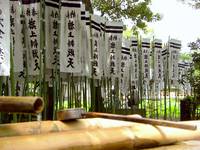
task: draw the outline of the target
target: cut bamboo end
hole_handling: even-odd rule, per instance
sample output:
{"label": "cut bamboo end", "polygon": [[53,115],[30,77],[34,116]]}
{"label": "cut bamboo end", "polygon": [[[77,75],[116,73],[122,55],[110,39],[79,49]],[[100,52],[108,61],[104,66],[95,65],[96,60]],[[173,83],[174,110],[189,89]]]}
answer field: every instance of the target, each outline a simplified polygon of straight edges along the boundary
{"label": "cut bamboo end", "polygon": [[5,96],[0,96],[0,112],[20,113],[31,113],[36,114],[42,112],[42,111],[44,107],[44,102],[42,98],[41,97],[37,97],[27,96],[23,97]]}
{"label": "cut bamboo end", "polygon": [[43,111],[44,107],[44,101],[39,97],[37,97],[35,101],[33,106],[34,106],[35,113],[39,113]]}

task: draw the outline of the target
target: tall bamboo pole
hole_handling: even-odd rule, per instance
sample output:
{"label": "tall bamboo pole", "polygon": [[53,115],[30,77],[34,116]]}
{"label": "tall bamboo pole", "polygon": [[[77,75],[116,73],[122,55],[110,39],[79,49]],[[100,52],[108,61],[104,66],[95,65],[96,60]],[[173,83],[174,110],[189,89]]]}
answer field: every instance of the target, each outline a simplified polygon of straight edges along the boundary
{"label": "tall bamboo pole", "polygon": [[139,89],[140,93],[139,92],[140,101],[141,109],[143,109],[143,80],[142,65],[142,59],[141,58],[142,54],[142,50],[141,45],[142,47],[141,42],[142,38],[141,35],[139,39],[137,36],[138,42],[138,55],[139,69],[139,87],[140,91]]}
{"label": "tall bamboo pole", "polygon": [[[14,45],[11,44],[10,49],[10,78],[11,92],[11,96],[15,96],[15,92],[16,90],[15,86],[16,86],[15,82],[14,67],[14,60],[13,55],[14,57],[14,51],[13,53],[14,49]],[[17,122],[17,115],[15,114],[13,114],[13,122]],[[14,42],[15,41],[11,42],[14,43]]]}
{"label": "tall bamboo pole", "polygon": [[166,98],[167,94],[167,89],[168,75],[168,59],[169,55],[168,57],[169,53],[168,55],[168,50],[167,48],[167,51],[166,62],[167,60],[166,65],[167,65],[166,68],[166,73],[164,75],[164,120],[168,119],[167,118],[167,96]]}
{"label": "tall bamboo pole", "polygon": [[[2,91],[3,80],[3,76],[0,76],[0,96],[2,96],[3,90]],[[0,111],[0,125],[2,122],[2,113]]]}
{"label": "tall bamboo pole", "polygon": [[87,111],[88,110],[87,103],[88,96],[87,95],[87,78],[85,75],[84,79],[84,83],[83,87],[84,85],[83,90],[83,106],[86,110]]}
{"label": "tall bamboo pole", "polygon": [[[169,100],[168,104],[169,102],[168,108],[169,106],[169,118],[171,121],[171,78],[169,78],[169,70],[170,68],[169,67],[172,67],[170,66],[169,65],[168,62],[169,63],[169,59],[168,61],[167,65],[168,64],[168,74],[167,73],[168,77],[168,88],[169,96]],[[168,45],[168,49],[169,55],[169,57],[171,52],[170,51],[170,46],[169,42],[170,38],[169,36]],[[171,60],[170,59],[170,61],[171,61]]]}

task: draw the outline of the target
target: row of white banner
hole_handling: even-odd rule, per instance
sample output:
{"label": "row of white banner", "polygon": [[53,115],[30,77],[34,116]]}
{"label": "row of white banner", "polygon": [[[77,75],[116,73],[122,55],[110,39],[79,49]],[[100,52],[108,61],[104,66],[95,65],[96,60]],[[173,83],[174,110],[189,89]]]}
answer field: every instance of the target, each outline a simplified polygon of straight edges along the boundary
{"label": "row of white banner", "polygon": [[[48,70],[59,69],[61,73],[72,73],[79,76],[87,76],[92,77],[95,79],[100,79],[103,77],[119,78],[126,86],[130,80],[135,85],[139,79],[139,69],[140,69],[143,81],[148,82],[151,78],[158,82],[163,81],[163,76],[169,73],[169,79],[177,81],[183,72],[183,68],[188,68],[188,65],[178,65],[179,59],[179,54],[181,47],[181,41],[170,39],[166,47],[163,48],[162,40],[154,40],[151,43],[150,39],[142,39],[140,51],[137,39],[133,38],[126,40],[122,38],[123,28],[123,22],[116,22],[106,21],[106,19],[98,16],[89,14],[85,9],[84,5],[81,1],[67,0],[45,0],[45,19],[41,19],[41,5],[40,0],[11,0],[9,1],[0,1],[0,76],[9,76],[10,72],[10,48],[13,48],[14,64],[14,72],[19,73],[19,77],[24,77],[26,68],[28,71],[28,75],[35,76],[40,74],[41,70],[45,69]],[[41,31],[41,22],[45,22],[45,31]],[[40,44],[45,40],[45,47],[43,52]],[[44,69],[43,57],[45,57],[45,67]],[[45,37],[41,37],[41,33],[45,33]]]}

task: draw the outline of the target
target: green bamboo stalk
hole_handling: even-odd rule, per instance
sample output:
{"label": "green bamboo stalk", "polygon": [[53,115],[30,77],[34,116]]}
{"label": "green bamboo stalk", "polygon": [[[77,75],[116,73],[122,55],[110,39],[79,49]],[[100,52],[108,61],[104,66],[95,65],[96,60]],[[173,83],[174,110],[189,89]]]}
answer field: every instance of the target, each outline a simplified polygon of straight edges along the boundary
{"label": "green bamboo stalk", "polygon": [[82,76],[79,77],[80,81],[79,79],[78,89],[79,87],[78,92],[78,97],[79,103],[79,107],[83,107],[83,104],[82,99],[83,101],[82,96],[82,91],[83,93],[82,88]]}
{"label": "green bamboo stalk", "polygon": [[59,109],[63,109],[63,98],[64,94],[63,90],[64,86],[63,88],[64,85],[62,85],[62,81],[63,83],[62,79],[62,78],[58,80],[61,82],[58,82],[58,86],[60,90],[59,94],[58,92],[59,102]]}
{"label": "green bamboo stalk", "polygon": [[[154,77],[152,85],[153,86],[152,95],[154,99],[155,97],[154,104],[154,118],[157,118],[158,114],[157,103],[158,99],[157,98],[157,94],[154,94],[158,91],[155,91],[156,83],[158,82],[155,81],[155,77]],[[155,57],[154,58],[155,50],[155,46],[154,42],[150,43],[152,44],[152,55],[153,53],[151,60],[153,65],[153,69],[155,73],[155,61],[154,63]],[[155,40],[154,36],[153,38],[153,42]]]}
{"label": "green bamboo stalk", "polygon": [[112,97],[114,97],[113,101],[114,105],[112,106],[114,106],[112,112],[114,115],[116,112],[116,103],[117,105],[119,98],[118,100],[119,94],[119,82],[118,78],[115,78],[115,80],[114,91],[115,91],[113,95],[115,95]]}
{"label": "green bamboo stalk", "polygon": [[[75,104],[75,108],[79,107],[78,100],[78,88],[77,84],[74,83],[73,87],[74,85],[73,89],[74,87],[74,98]],[[77,78],[76,80],[78,80]]]}
{"label": "green bamboo stalk", "polygon": [[70,108],[73,108],[73,89],[72,86],[73,88],[72,77],[70,74]]}
{"label": "green bamboo stalk", "polygon": [[[47,105],[47,99],[46,90],[47,92],[46,81],[46,57],[45,40],[45,31],[46,33],[45,28],[45,4],[44,0],[41,0],[40,3],[40,19],[41,17],[40,22],[40,50],[41,48],[40,57],[40,66],[39,79],[38,77],[39,83],[39,94],[42,98],[43,97],[45,105],[46,107]],[[46,109],[47,107],[46,108],[45,106],[43,115],[44,119],[46,118]]]}
{"label": "green bamboo stalk", "polygon": [[106,97],[107,95],[106,100],[106,104],[105,108],[106,106],[105,112],[108,112],[108,108],[109,104],[108,106],[110,98],[109,97],[110,93],[109,88],[109,81],[108,77],[106,77],[105,81],[105,85]]}
{"label": "green bamboo stalk", "polygon": [[141,45],[142,47],[141,42],[142,38],[140,35],[140,40],[137,36],[138,42],[138,58],[139,62],[138,60],[139,64],[139,83],[140,95],[139,93],[140,101],[141,109],[143,109],[144,108],[145,110],[145,106],[142,106],[145,105],[145,103],[143,104],[143,90],[144,92],[143,85],[143,79],[142,64],[142,58],[141,60],[142,54],[142,50]]}
{"label": "green bamboo stalk", "polygon": [[96,92],[95,85],[94,81],[95,83],[95,79],[92,78],[91,81],[91,86],[90,84],[91,92],[91,111],[94,111],[95,107],[95,94]]}
{"label": "green bamboo stalk", "polygon": [[[156,103],[156,119],[160,118],[159,117],[159,113],[158,111],[159,107],[158,105],[159,97],[158,99],[158,94],[157,92]],[[160,84],[157,85],[160,87]],[[160,92],[160,89],[159,90]],[[161,100],[160,99],[160,101],[161,101]]]}
{"label": "green bamboo stalk", "polygon": [[[172,67],[170,66],[169,65],[167,62],[168,66],[168,70],[167,68],[168,72],[168,75],[167,73],[168,77],[168,87],[169,97],[169,101],[168,104],[169,102],[168,108],[169,106],[169,118],[171,121],[171,95],[170,97],[171,93],[170,95],[171,91],[171,79],[169,79],[169,67]],[[168,43],[168,53],[169,51],[169,46],[170,46]],[[170,37],[169,38],[170,40]],[[169,63],[169,60],[168,61]]]}
{"label": "green bamboo stalk", "polygon": [[[3,91],[2,87],[3,81],[3,76],[0,76],[0,96],[2,96]],[[0,111],[0,125],[2,122],[2,113]]]}
{"label": "green bamboo stalk", "polygon": [[84,79],[84,83],[83,94],[83,106],[86,110],[87,112],[87,78],[85,75]]}
{"label": "green bamboo stalk", "polygon": [[[61,98],[60,87],[60,83],[62,86],[61,79],[59,70],[59,66],[57,62],[56,63],[53,69],[53,74],[54,78],[52,79],[53,87],[53,119],[56,119],[56,113],[58,109],[58,101],[63,98]],[[58,22],[58,35],[60,35],[60,27],[61,29],[60,25],[61,17],[60,11],[61,13],[61,1],[59,1],[59,8],[58,15],[59,13]],[[57,49],[61,48],[60,47],[60,36],[58,36],[58,44]],[[56,54],[58,58],[58,53],[56,53]]]}
{"label": "green bamboo stalk", "polygon": [[57,96],[57,90],[56,86],[57,88],[56,83],[54,80],[53,85],[53,120],[57,119],[56,118],[57,104],[56,100]]}
{"label": "green bamboo stalk", "polygon": [[[167,75],[164,75],[164,120],[166,120],[167,119],[167,111],[166,111],[167,110],[167,102],[166,101],[167,101],[166,95],[167,96]],[[167,56],[167,64],[168,64],[168,56]],[[169,68],[167,67],[167,68]],[[168,65],[167,66],[168,66]]]}
{"label": "green bamboo stalk", "polygon": [[[14,67],[14,57],[13,59],[14,53],[13,54],[14,48],[14,47],[11,43],[10,52],[10,78],[11,92],[11,96],[15,96],[15,90],[16,92],[15,84],[16,86],[15,82]],[[17,122],[17,115],[15,114],[13,114],[13,122]]]}
{"label": "green bamboo stalk", "polygon": [[177,106],[178,100],[179,90],[179,86],[176,86],[175,95],[175,101],[173,115],[173,119],[176,119]]}
{"label": "green bamboo stalk", "polygon": [[172,80],[168,81],[168,85],[169,97],[168,101],[169,113],[168,112],[169,116],[170,121],[171,119],[171,95],[170,97],[171,93],[170,95],[171,91],[171,85],[170,81]]}
{"label": "green bamboo stalk", "polygon": [[15,89],[16,91],[15,86],[15,82],[14,67],[13,52],[13,46],[11,46],[10,51],[10,76],[11,90],[11,95],[14,96],[15,96]]}
{"label": "green bamboo stalk", "polygon": [[[91,82],[90,83],[91,97],[91,108],[90,108],[92,112],[95,108],[95,101],[94,103],[95,99],[96,92],[95,85],[95,80],[93,74],[92,75]],[[91,15],[90,18],[90,35],[91,39],[90,39],[91,53],[92,58],[93,56],[93,43],[92,36],[93,38],[92,31],[92,27],[91,29],[92,24]],[[92,69],[93,67],[93,62],[92,64]]]}
{"label": "green bamboo stalk", "polygon": [[[68,107],[69,109],[71,105],[70,96],[70,80],[67,80],[67,92],[68,100],[67,98],[68,103]],[[70,79],[69,74],[67,74],[67,78]]]}
{"label": "green bamboo stalk", "polygon": [[2,96],[3,89],[2,88],[3,80],[3,76],[0,76],[0,96]]}

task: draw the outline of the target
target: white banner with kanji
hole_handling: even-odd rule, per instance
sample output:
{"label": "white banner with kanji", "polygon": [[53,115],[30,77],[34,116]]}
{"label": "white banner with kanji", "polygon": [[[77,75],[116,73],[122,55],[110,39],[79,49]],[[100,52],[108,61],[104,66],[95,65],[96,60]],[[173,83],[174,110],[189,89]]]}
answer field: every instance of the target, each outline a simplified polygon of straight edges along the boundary
{"label": "white banner with kanji", "polygon": [[92,75],[92,68],[91,59],[92,61],[91,56],[92,58],[91,53],[91,39],[90,24],[90,16],[88,11],[87,10],[85,14],[86,28],[86,38],[85,36],[86,42],[86,47],[85,51],[86,49],[85,58],[86,58],[85,63],[86,65],[85,66],[86,76],[91,77]]}
{"label": "white banner with kanji", "polygon": [[81,65],[80,48],[81,42],[78,40],[80,40],[81,32],[81,0],[80,1],[66,0],[62,0],[61,3],[61,14],[60,19],[61,17],[60,24],[61,22],[60,31],[60,72],[67,73],[80,73],[81,71]]}
{"label": "white banner with kanji", "polygon": [[108,22],[110,21],[106,22],[105,31],[106,52],[107,56],[107,64],[106,64],[108,68],[107,69],[105,72],[105,76],[107,76],[113,78],[119,78],[120,72],[121,47],[122,41],[123,23],[121,22]]}
{"label": "white banner with kanji", "polygon": [[9,76],[10,74],[10,14],[9,5],[9,1],[1,0],[0,3],[0,76]]}
{"label": "white banner with kanji", "polygon": [[129,85],[130,73],[130,57],[131,55],[130,50],[131,42],[127,40],[123,39],[122,43],[121,52],[120,70],[120,89],[122,94],[126,95],[128,92],[129,87],[130,83]]}
{"label": "white banner with kanji", "polygon": [[101,17],[100,20],[100,29],[101,27],[100,36],[100,41],[99,41],[101,46],[100,47],[100,55],[101,67],[103,72],[103,76],[106,76],[107,72],[107,62],[106,64],[107,60],[107,55],[108,57],[107,52],[105,38],[105,29],[106,19],[103,17]]}
{"label": "white banner with kanji", "polygon": [[81,45],[81,66],[82,64],[81,71],[81,76],[84,76],[91,77],[91,46],[90,41],[91,43],[90,38],[90,26],[89,11],[88,13],[85,9],[85,5],[83,4],[82,3],[81,10],[81,35],[80,39]]}
{"label": "white banner with kanji", "polygon": [[173,39],[170,39],[168,43],[169,45],[169,79],[173,81],[175,83],[177,83],[178,79],[178,69],[179,55],[181,48],[181,41]]}
{"label": "white banner with kanji", "polygon": [[21,15],[21,11],[20,6],[21,8],[20,0],[10,0],[10,32],[11,46],[13,50],[14,72],[20,73],[19,72],[23,71],[23,55],[22,32]]}
{"label": "white banner with kanji", "polygon": [[38,0],[22,0],[23,11],[25,20],[25,38],[27,41],[27,51],[28,59],[27,57],[28,71],[28,75],[39,75],[41,68],[41,61],[40,56],[41,58],[40,40],[40,23],[41,19],[40,14],[40,1]]}
{"label": "white banner with kanji", "polygon": [[100,17],[96,15],[92,15],[91,18],[91,30],[92,34],[91,32],[92,38],[92,58],[91,56],[92,60],[92,75],[94,79],[101,79],[101,78],[103,74],[101,62],[100,45],[101,47],[100,43],[100,39],[101,29],[100,25],[101,21]]}
{"label": "white banner with kanji", "polygon": [[45,0],[45,30],[46,30],[45,34],[45,38],[46,54],[45,53],[46,59],[46,68],[49,69],[55,69],[56,66],[59,65],[59,60],[58,47],[59,41],[58,37],[59,31],[59,0]]}
{"label": "white banner with kanji", "polygon": [[154,81],[159,82],[164,78],[162,78],[163,76],[163,69],[162,54],[162,41],[158,39],[155,39],[153,42],[153,66],[154,64],[153,71],[153,77]]}
{"label": "white banner with kanji", "polygon": [[134,37],[132,37],[131,40],[131,55],[132,55],[131,59],[132,57],[131,62],[131,85],[135,86],[136,87],[138,83],[139,75],[139,63],[138,48],[138,42],[136,38]]}
{"label": "white banner with kanji", "polygon": [[150,79],[150,39],[142,39],[142,69],[143,77],[144,81],[148,82]]}

